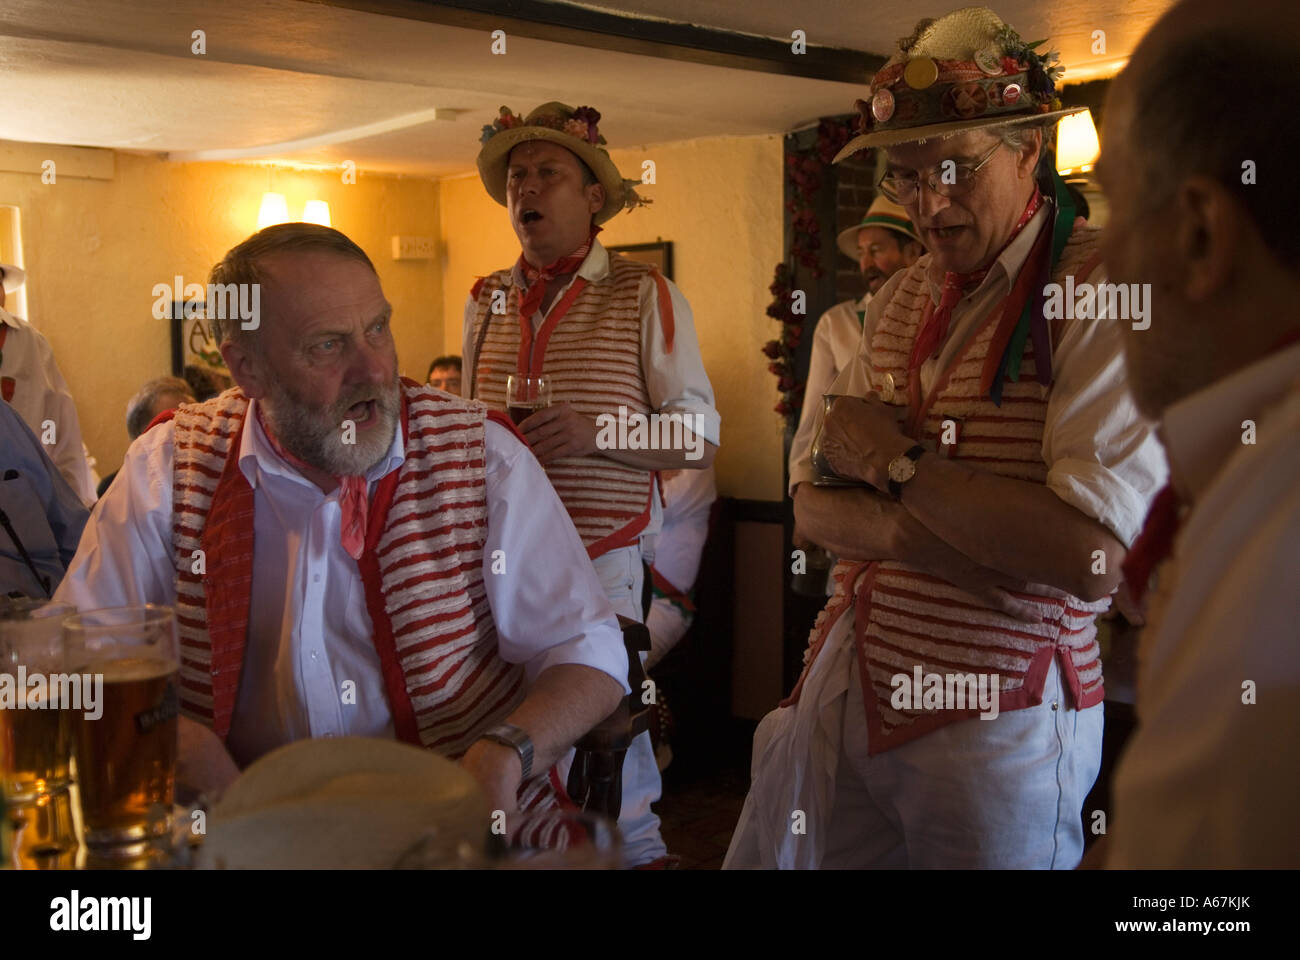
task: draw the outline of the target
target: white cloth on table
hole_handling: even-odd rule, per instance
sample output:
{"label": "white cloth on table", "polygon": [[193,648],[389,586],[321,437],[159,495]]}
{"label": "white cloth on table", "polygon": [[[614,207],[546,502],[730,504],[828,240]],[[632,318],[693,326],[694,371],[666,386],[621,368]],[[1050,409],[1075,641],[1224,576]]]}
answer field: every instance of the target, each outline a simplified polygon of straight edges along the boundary
{"label": "white cloth on table", "polygon": [[75,404],[46,338],[31,324],[0,307],[0,326],[7,327],[0,376],[14,379],[14,391],[10,404],[43,444],[46,434],[45,421],[53,421],[55,442],[46,445],[46,452],[84,504],[89,507],[97,501],[97,481],[83,441]]}
{"label": "white cloth on table", "polygon": [[[1300,866],[1300,833],[1295,826],[1295,798],[1300,792],[1300,665],[1300,485],[1300,348],[1298,344],[1249,366],[1168,408],[1162,426],[1177,489],[1191,505],[1168,560],[1161,568],[1138,649],[1137,726],[1116,770],[1108,865],[1117,868],[1251,868]],[[1255,443],[1244,442],[1247,420],[1254,422]]]}
{"label": "white cloth on table", "polygon": [[[239,467],[254,489],[255,539],[248,643],[228,747],[242,766],[278,746],[300,738],[338,735],[393,736],[393,726],[358,566],[341,547],[338,490],[326,495],[277,455],[259,426],[255,399],[250,405],[238,452]],[[617,622],[573,526],[534,457],[507,429],[489,421],[485,428],[488,529],[483,555],[484,580],[504,660],[526,665],[530,681],[549,666],[570,663],[591,666],[611,676],[627,691],[627,660]],[[96,510],[56,597],[85,609],[150,602],[171,605],[175,599],[172,533],[173,425],[167,422],[141,436],[131,445],[118,478]],[[371,486],[405,461],[400,426],[386,458],[367,474]],[[355,682],[356,704],[341,703],[341,684]],[[504,573],[491,572],[492,556],[499,549],[508,560]]]}

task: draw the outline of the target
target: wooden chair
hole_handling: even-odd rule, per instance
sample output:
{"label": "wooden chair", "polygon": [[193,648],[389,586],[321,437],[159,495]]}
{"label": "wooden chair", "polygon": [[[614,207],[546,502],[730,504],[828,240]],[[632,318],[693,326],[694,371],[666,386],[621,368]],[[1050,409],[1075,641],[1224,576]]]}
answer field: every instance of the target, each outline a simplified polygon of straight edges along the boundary
{"label": "wooden chair", "polygon": [[601,814],[616,821],[621,810],[622,770],[624,757],[634,738],[648,729],[650,707],[643,702],[643,684],[646,678],[641,661],[641,652],[650,650],[650,635],[645,625],[620,615],[619,620],[629,662],[628,684],[631,692],[608,717],[576,742],[574,760],[568,777],[567,790],[570,797],[581,809]]}

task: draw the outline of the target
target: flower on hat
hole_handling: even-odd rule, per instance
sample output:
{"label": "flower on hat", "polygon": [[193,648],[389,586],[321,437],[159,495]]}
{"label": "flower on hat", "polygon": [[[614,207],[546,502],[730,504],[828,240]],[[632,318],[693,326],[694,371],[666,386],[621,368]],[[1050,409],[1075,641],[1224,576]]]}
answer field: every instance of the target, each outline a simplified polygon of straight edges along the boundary
{"label": "flower on hat", "polygon": [[499,109],[499,115],[492,124],[484,125],[481,130],[480,143],[485,144],[495,135],[503,131],[523,124],[523,120],[512,112],[508,107],[503,105]]}
{"label": "flower on hat", "polygon": [[[592,145],[604,143],[604,138],[599,135],[597,126],[601,118],[601,113],[589,106],[580,106],[574,110],[573,118],[568,122],[576,127],[581,124],[582,133],[577,135],[588,140]],[[566,123],[566,133],[569,127]]]}

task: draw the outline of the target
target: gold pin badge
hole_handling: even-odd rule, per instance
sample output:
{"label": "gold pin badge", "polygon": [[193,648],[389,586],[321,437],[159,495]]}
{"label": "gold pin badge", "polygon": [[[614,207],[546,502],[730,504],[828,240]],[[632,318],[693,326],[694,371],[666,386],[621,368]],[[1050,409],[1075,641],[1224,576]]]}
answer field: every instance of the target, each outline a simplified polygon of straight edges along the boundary
{"label": "gold pin badge", "polygon": [[938,66],[932,58],[922,56],[913,59],[908,62],[904,70],[904,79],[911,88],[918,90],[925,89],[932,85],[938,79]]}
{"label": "gold pin badge", "polygon": [[885,373],[882,380],[879,393],[883,401],[887,403],[892,401],[895,391],[895,383],[894,379],[890,373]]}

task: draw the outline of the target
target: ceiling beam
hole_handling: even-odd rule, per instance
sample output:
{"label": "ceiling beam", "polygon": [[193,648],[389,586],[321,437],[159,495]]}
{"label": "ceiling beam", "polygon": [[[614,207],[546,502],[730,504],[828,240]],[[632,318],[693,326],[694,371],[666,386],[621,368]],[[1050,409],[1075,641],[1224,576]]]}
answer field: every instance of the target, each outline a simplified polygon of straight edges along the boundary
{"label": "ceiling beam", "polygon": [[849,49],[807,43],[805,53],[792,53],[792,40],[771,38],[682,23],[615,14],[544,0],[324,0],[303,1],[382,15],[483,31],[486,35],[500,28],[507,35],[700,64],[863,85],[886,62],[884,57]]}

